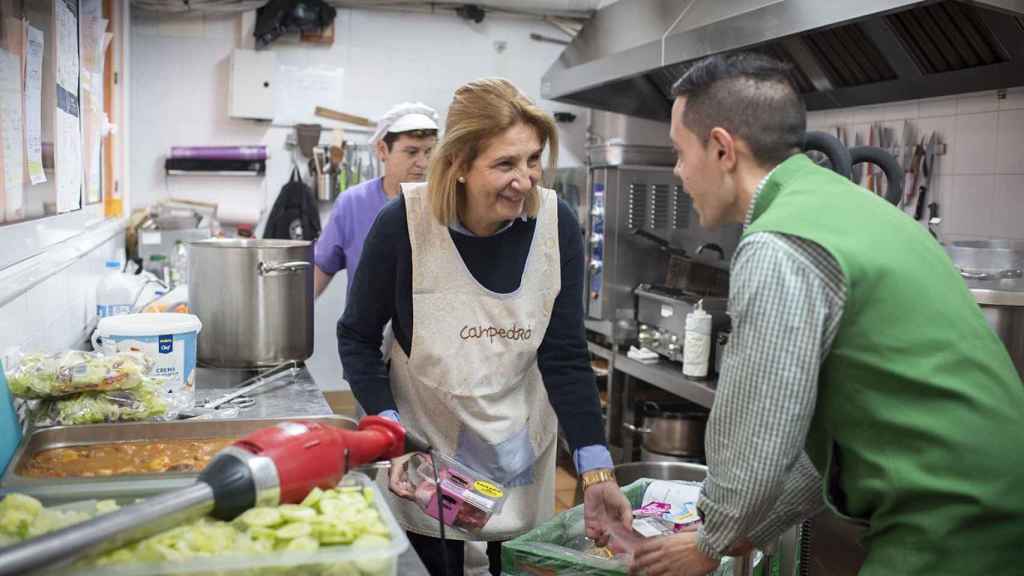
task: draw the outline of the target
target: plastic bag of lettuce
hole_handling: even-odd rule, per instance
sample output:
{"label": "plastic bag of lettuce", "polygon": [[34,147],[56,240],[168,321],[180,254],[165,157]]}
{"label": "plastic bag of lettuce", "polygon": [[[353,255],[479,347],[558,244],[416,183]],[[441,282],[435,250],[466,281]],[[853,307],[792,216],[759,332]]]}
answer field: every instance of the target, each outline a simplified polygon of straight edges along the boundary
{"label": "plastic bag of lettuce", "polygon": [[79,393],[134,389],[140,385],[144,376],[150,372],[154,364],[152,359],[140,353],[120,353],[111,355],[73,350],[52,354],[33,353],[20,355],[6,373],[11,393],[24,399],[42,399],[57,398]]}
{"label": "plastic bag of lettuce", "polygon": [[[387,509],[379,507],[382,500],[376,488],[363,476],[355,482],[327,491],[316,489],[300,504],[253,508],[231,522],[205,518],[176,527],[126,547],[81,560],[70,568],[65,567],[54,573],[81,575],[140,576],[144,574],[197,574],[282,576],[293,574],[331,576],[383,576],[396,574],[397,557],[409,544]],[[37,501],[24,495],[10,494],[0,504],[0,539],[9,544],[30,536],[86,519],[91,515],[45,508]],[[35,523],[41,514],[47,516],[46,525]],[[110,504],[101,504],[96,509],[109,509]]]}
{"label": "plastic bag of lettuce", "polygon": [[83,393],[67,397],[42,401],[34,410],[34,423],[38,426],[51,426],[89,424],[126,421],[139,421],[162,416],[168,412],[168,404],[160,395],[154,382],[147,378],[135,389],[92,393]]}
{"label": "plastic bag of lettuce", "polygon": [[164,386],[166,380],[153,375],[154,360],[139,352],[123,352],[108,354],[72,350],[53,354],[32,353],[15,355],[15,363],[5,371],[11,394],[32,402],[33,423],[38,427],[136,421],[174,417],[181,409],[191,407],[192,400]]}

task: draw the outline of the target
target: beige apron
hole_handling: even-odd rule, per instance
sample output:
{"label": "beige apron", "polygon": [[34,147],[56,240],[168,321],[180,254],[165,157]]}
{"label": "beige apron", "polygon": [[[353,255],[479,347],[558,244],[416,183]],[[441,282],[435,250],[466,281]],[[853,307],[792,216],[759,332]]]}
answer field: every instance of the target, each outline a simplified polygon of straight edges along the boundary
{"label": "beige apron", "polygon": [[[434,218],[426,198],[426,184],[403,186],[411,247],[413,324],[411,353],[408,357],[397,342],[392,350],[390,380],[403,425],[424,435],[435,449],[506,484],[508,497],[501,512],[490,520],[479,539],[505,540],[522,534],[553,515],[557,424],[537,364],[537,352],[550,320],[552,306],[561,286],[556,195],[552,190],[540,189],[541,203],[535,232],[519,289],[507,295],[487,290],[475,280],[460,256],[447,228]],[[395,497],[386,488],[386,474],[380,474],[385,493],[400,523],[410,532],[439,537],[437,520],[426,515],[414,503]],[[462,535],[448,529],[446,538],[467,539]],[[494,258],[505,257],[499,250]]]}

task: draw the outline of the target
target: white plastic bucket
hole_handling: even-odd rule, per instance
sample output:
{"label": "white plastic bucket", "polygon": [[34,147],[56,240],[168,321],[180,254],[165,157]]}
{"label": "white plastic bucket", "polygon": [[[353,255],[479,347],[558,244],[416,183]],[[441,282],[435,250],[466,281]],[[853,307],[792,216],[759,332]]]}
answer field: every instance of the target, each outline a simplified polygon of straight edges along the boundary
{"label": "white plastic bucket", "polygon": [[195,315],[174,313],[141,313],[101,318],[92,339],[94,348],[109,354],[128,351],[144,352],[155,361],[154,375],[166,380],[166,387],[170,393],[179,391],[190,396],[193,390],[197,348],[197,337],[202,328],[201,321]]}

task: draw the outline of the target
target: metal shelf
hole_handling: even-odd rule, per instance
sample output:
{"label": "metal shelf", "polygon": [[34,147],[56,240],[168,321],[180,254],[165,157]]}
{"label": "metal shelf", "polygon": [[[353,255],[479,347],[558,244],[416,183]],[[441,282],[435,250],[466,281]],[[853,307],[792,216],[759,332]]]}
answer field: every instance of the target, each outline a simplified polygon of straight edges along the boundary
{"label": "metal shelf", "polygon": [[588,341],[587,344],[588,350],[593,354],[610,362],[611,362],[614,356],[614,352],[612,350],[599,345]]}
{"label": "metal shelf", "polygon": [[188,170],[181,170],[174,169],[165,171],[168,176],[192,176],[215,177],[264,177],[265,171],[232,171],[228,170],[224,171]]}
{"label": "metal shelf", "polygon": [[584,324],[586,329],[602,335],[610,339],[612,336],[612,323],[609,321],[596,320],[588,318],[584,318]]}
{"label": "metal shelf", "polygon": [[614,359],[614,369],[705,407],[710,409],[714,401],[715,389],[709,383],[691,380],[683,375],[678,365],[662,360],[655,364],[645,364],[629,358],[624,354],[618,353]]}

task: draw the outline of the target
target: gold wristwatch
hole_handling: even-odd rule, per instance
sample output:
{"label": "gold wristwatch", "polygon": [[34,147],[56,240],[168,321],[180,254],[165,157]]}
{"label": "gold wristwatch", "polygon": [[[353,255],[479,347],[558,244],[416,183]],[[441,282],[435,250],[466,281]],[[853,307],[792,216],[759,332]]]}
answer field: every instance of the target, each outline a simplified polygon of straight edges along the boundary
{"label": "gold wristwatch", "polygon": [[607,481],[615,482],[616,480],[612,469],[604,468],[586,471],[582,475],[582,486],[584,491],[591,486],[595,484]]}

